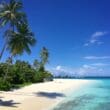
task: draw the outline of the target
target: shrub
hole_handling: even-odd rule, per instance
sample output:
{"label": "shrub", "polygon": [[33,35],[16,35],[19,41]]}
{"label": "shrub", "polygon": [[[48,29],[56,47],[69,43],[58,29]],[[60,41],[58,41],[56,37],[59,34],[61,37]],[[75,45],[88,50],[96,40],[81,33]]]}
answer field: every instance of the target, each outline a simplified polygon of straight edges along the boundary
{"label": "shrub", "polygon": [[37,72],[36,73],[34,78],[34,82],[38,82],[51,81],[53,80],[53,75],[47,71],[39,71]]}
{"label": "shrub", "polygon": [[19,85],[21,86],[25,84],[36,83],[38,82],[51,81],[53,80],[53,78],[52,74],[47,71],[46,72],[44,66],[41,65],[40,69],[39,67],[39,70],[35,68],[35,69],[27,62],[18,60],[14,63],[16,64],[0,63],[0,90],[4,90],[6,91],[16,87]]}
{"label": "shrub", "polygon": [[7,80],[3,80],[3,78],[0,78],[0,90],[6,91],[10,90],[12,86],[11,87],[11,83]]}
{"label": "shrub", "polygon": [[44,77],[44,73],[40,71],[39,71],[37,72],[36,73],[34,79],[34,83],[39,82],[43,82]]}
{"label": "shrub", "polygon": [[49,77],[53,78],[53,76],[50,72],[46,71],[45,72],[45,78],[49,78]]}
{"label": "shrub", "polygon": [[29,82],[32,82],[34,78],[35,74],[35,70],[27,63],[29,62],[20,61],[16,61],[16,64],[15,62],[14,67],[12,75],[12,80],[13,78],[12,83],[17,84],[21,84]]}

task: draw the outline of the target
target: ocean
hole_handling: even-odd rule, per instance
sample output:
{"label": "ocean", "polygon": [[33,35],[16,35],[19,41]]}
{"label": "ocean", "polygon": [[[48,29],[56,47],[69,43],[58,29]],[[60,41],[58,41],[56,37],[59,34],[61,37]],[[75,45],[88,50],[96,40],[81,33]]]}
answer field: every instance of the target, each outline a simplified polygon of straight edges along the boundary
{"label": "ocean", "polygon": [[81,87],[77,91],[69,93],[65,99],[63,101],[53,108],[51,109],[54,110],[110,110],[110,79],[106,79],[107,78],[103,79],[88,79],[93,83],[89,83],[85,86]]}

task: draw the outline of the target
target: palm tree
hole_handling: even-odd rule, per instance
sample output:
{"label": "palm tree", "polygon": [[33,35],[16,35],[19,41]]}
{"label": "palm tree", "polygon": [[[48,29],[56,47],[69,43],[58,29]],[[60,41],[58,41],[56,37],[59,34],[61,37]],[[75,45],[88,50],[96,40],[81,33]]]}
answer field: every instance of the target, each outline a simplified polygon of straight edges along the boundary
{"label": "palm tree", "polygon": [[35,37],[34,39],[34,35],[30,30],[27,24],[26,23],[22,23],[24,24],[19,25],[18,30],[18,32],[15,32],[11,31],[9,35],[10,37],[9,41],[8,42],[8,48],[10,52],[12,55],[13,56],[15,56],[19,54],[20,55],[24,53],[25,52],[27,52],[29,55],[31,52],[30,46],[34,46],[36,42]]}
{"label": "palm tree", "polygon": [[0,5],[0,22],[1,26],[6,26],[4,25],[8,24],[12,27],[14,28],[14,26],[16,26],[18,24],[24,22],[22,21],[26,21],[26,16],[24,12],[22,11],[23,7],[23,5],[21,1],[19,0],[10,0],[10,2],[9,3],[5,2],[2,2]]}
{"label": "palm tree", "polygon": [[[25,13],[22,11],[23,7],[23,5],[21,1],[17,0],[10,0],[10,2],[6,3],[8,2],[3,1],[0,5],[0,25],[1,27],[8,26],[9,28],[10,29],[14,31],[16,28],[17,30],[17,26],[23,22],[27,22]],[[2,50],[0,54],[0,59],[1,59],[5,49],[6,49],[7,45],[7,41],[5,41],[5,43]],[[4,39],[6,40],[8,39]]]}
{"label": "palm tree", "polygon": [[43,47],[40,54],[41,61],[41,65],[44,66],[48,61],[49,53],[47,48]]}

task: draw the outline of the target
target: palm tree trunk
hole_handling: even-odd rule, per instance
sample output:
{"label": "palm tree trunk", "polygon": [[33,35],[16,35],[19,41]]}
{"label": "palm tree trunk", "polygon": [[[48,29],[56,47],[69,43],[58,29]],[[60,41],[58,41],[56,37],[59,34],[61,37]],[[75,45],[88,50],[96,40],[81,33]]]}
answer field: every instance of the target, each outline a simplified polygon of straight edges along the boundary
{"label": "palm tree trunk", "polygon": [[5,43],[1,51],[0,56],[0,61],[6,48],[6,43]]}

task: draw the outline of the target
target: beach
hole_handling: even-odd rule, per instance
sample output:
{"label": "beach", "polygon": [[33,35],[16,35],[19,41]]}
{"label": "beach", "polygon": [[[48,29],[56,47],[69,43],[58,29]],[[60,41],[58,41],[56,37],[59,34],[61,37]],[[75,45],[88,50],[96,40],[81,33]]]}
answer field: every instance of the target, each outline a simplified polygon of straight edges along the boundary
{"label": "beach", "polygon": [[10,91],[6,92],[1,91],[0,94],[0,110],[48,110],[53,106],[54,106],[63,100],[66,96],[71,90],[74,91],[78,90],[80,87],[85,86],[92,81],[75,79],[77,80],[69,79],[53,79],[55,80],[51,82],[39,83],[30,85],[17,90]]}

